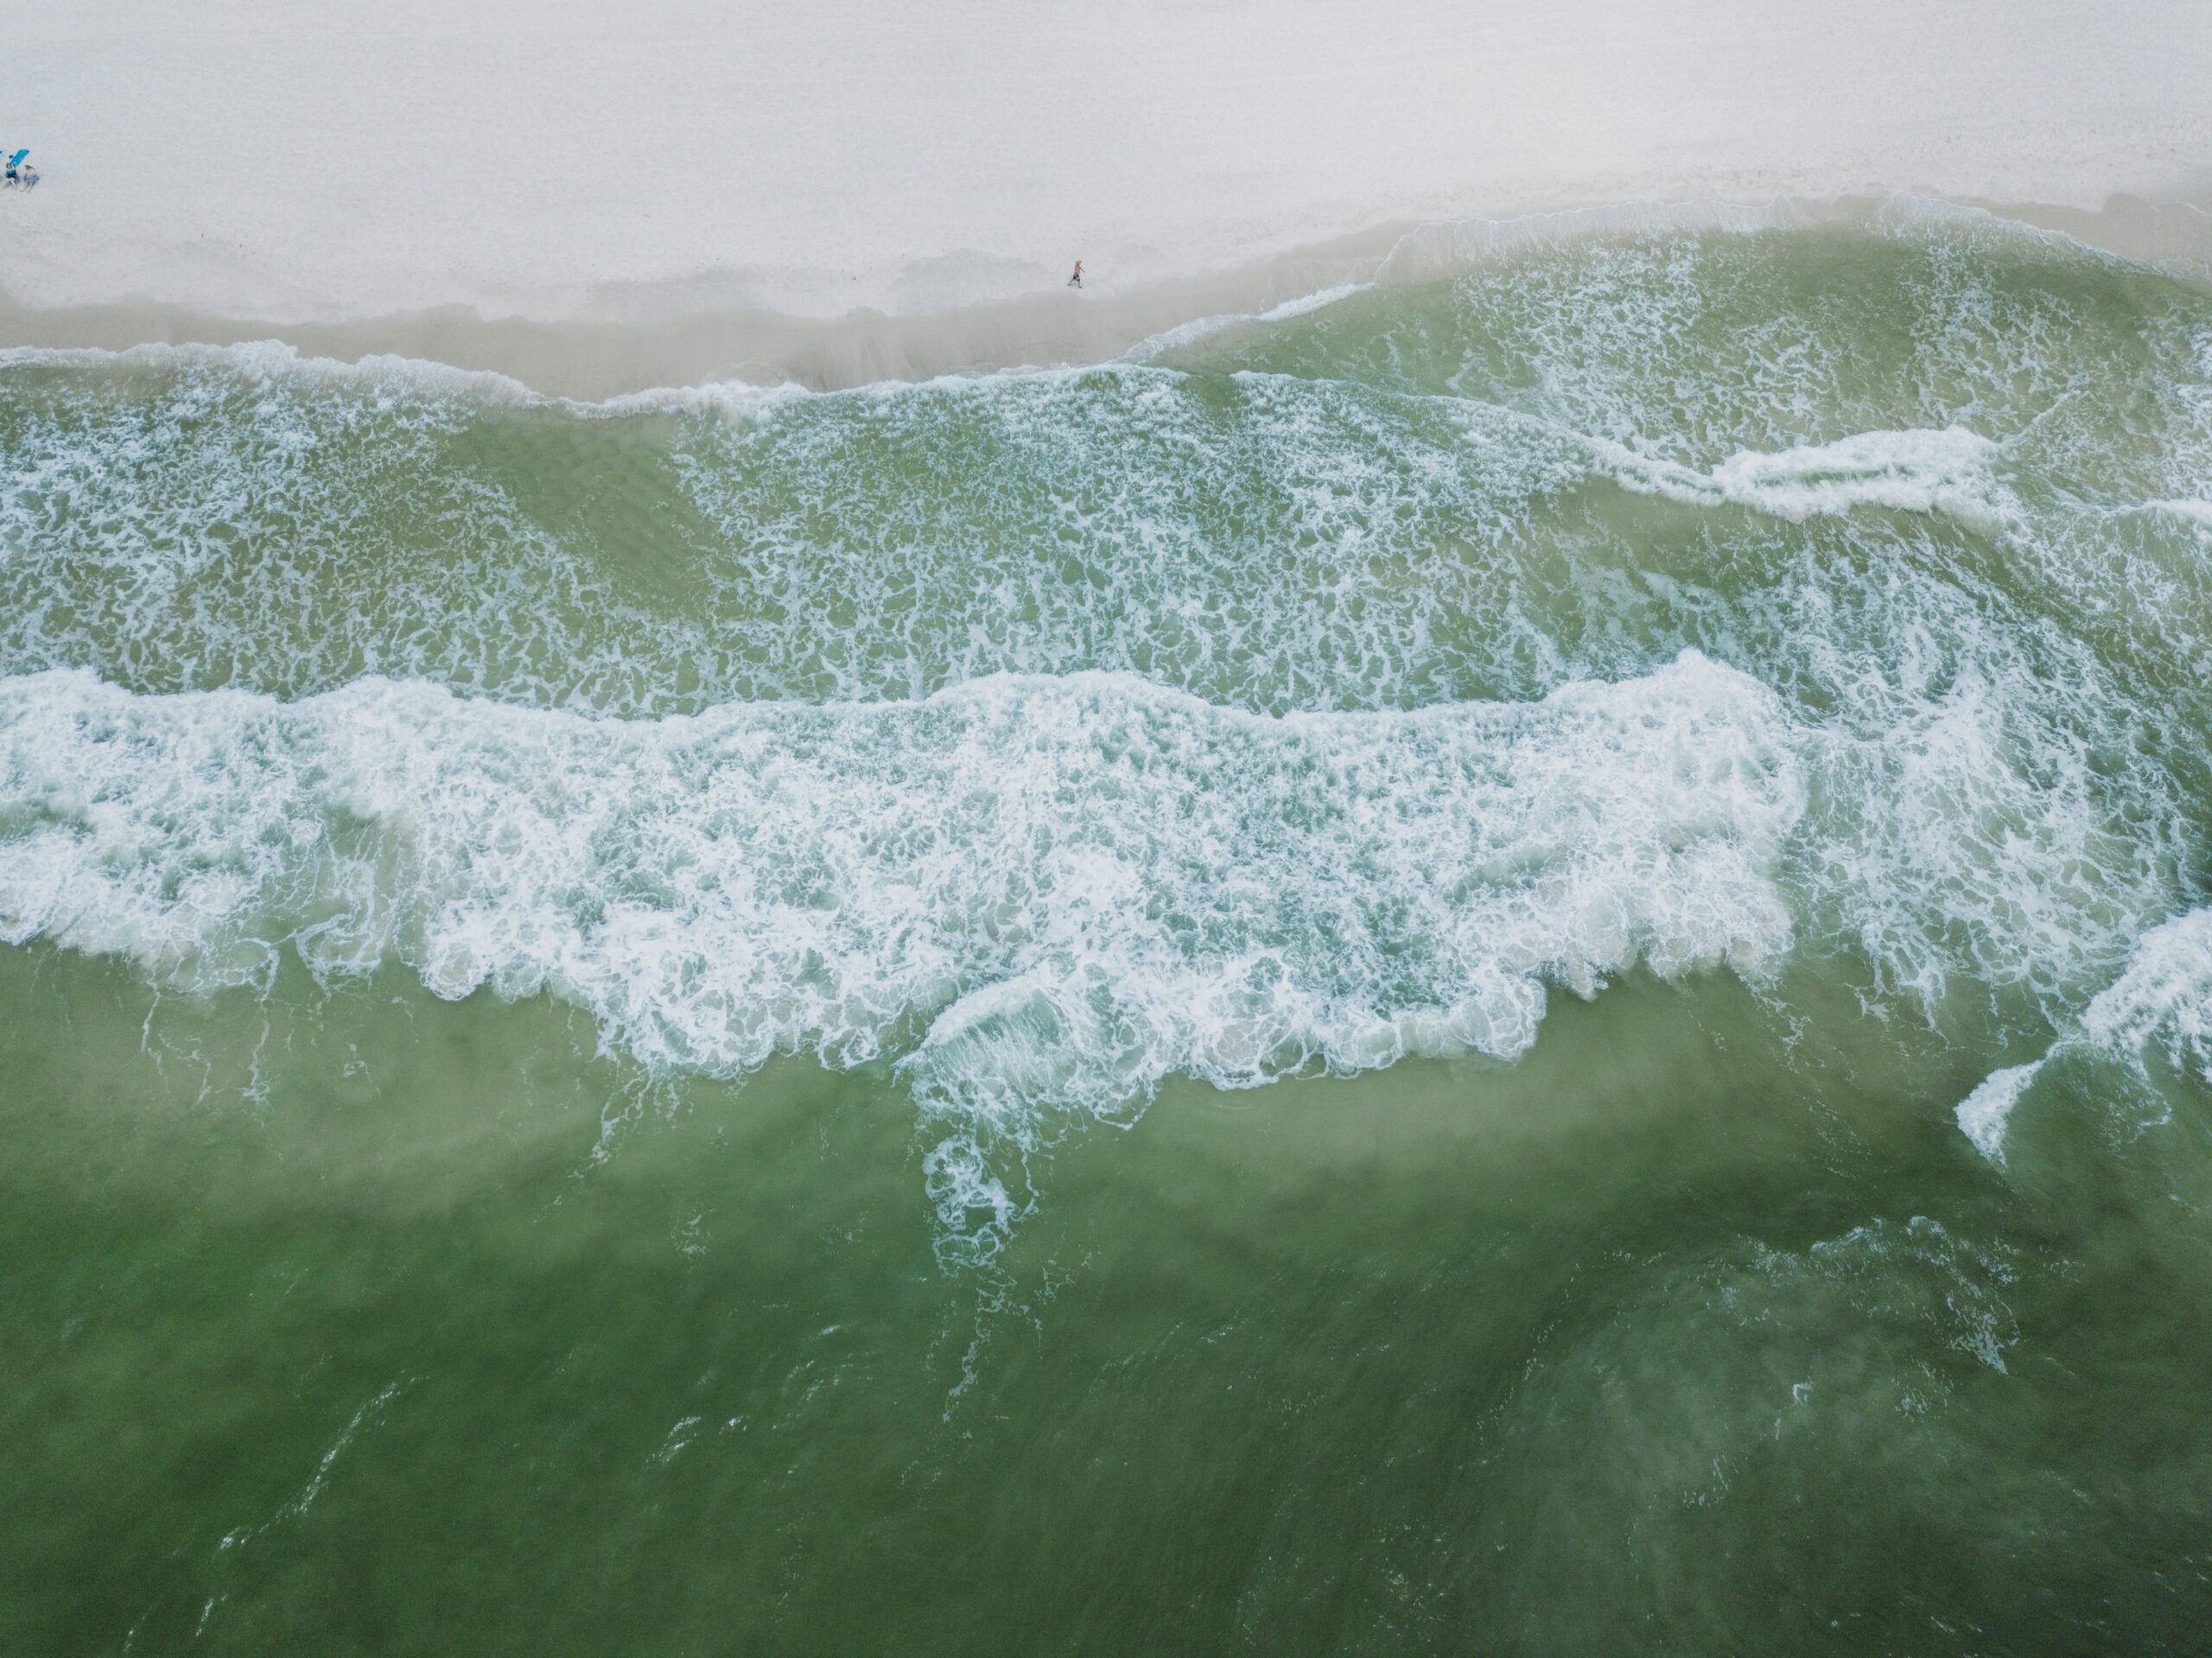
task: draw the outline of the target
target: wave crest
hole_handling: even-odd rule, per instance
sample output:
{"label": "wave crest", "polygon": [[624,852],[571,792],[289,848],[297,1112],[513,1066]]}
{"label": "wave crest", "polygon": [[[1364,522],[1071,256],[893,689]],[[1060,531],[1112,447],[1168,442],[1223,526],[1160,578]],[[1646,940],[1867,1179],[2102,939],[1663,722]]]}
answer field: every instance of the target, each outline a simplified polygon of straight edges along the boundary
{"label": "wave crest", "polygon": [[656,721],[620,721],[463,701],[431,684],[370,680],[291,704],[240,691],[136,696],[69,670],[0,682],[0,936],[129,956],[164,981],[202,990],[263,982],[288,949],[321,975],[360,974],[396,956],[440,995],[554,994],[588,1008],[611,1042],[649,1064],[740,1075],[785,1051],[849,1064],[899,1051],[925,1109],[1022,1140],[1046,1110],[1118,1111],[1175,1071],[1236,1087],[1311,1067],[1363,1070],[1413,1053],[1517,1055],[1532,1043],[1551,984],[1587,994],[1640,961],[1670,976],[1726,964],[1753,978],[1773,970],[1792,933],[1775,873],[1805,792],[1778,702],[1755,680],[1692,653],[1640,680],[1573,683],[1538,703],[1271,717],[1219,708],[1126,676],[988,679],[907,705],[740,705]]}

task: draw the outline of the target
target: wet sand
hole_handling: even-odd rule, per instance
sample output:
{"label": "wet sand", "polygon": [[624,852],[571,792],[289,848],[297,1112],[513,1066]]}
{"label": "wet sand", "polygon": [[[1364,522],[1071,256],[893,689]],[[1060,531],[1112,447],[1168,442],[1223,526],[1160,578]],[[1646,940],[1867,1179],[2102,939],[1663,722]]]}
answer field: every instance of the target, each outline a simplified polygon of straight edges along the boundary
{"label": "wet sand", "polygon": [[595,400],[658,388],[729,382],[825,390],[957,373],[1109,360],[1194,324],[1256,315],[1345,283],[1433,281],[1538,238],[1567,238],[1649,225],[1754,226],[1781,222],[1859,227],[1876,219],[1961,208],[2040,227],[2198,280],[2212,279],[2212,217],[2193,201],[2116,196],[2095,210],[2022,202],[1955,203],[1922,197],[1650,204],[1567,210],[1519,218],[1390,225],[1224,271],[1110,291],[1051,289],[995,302],[897,315],[866,308],[836,317],[804,317],[754,308],[690,308],[642,289],[613,314],[550,319],[488,315],[462,304],[318,323],[232,315],[145,300],[72,307],[24,306],[0,292],[0,346],[124,350],[146,343],[226,345],[275,339],[306,356],[348,362],[385,354],[505,375],[543,395]]}

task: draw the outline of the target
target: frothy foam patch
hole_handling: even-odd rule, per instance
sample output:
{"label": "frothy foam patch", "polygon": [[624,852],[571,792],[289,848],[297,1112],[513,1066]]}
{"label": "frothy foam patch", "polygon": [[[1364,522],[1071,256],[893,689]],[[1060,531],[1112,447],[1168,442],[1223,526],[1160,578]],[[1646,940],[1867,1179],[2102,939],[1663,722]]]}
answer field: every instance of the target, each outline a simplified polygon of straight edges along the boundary
{"label": "frothy foam patch", "polygon": [[[1694,647],[1773,688],[1797,733],[1812,804],[1783,870],[1801,937],[1857,952],[1933,1020],[1987,990],[2020,1029],[2069,1022],[2177,898],[2202,786],[2212,600],[2194,522],[2139,503],[2196,498],[2212,461],[2212,312],[2180,285],[1940,227],[1906,238],[1658,236],[1551,249],[1436,290],[1373,289],[1230,334],[1198,365],[1016,373],[837,394],[744,394],[575,409],[411,366],[304,365],[280,349],[8,359],[0,403],[0,672],[77,665],[142,691],[229,685],[297,696],[376,674],[543,706],[643,717],[760,700],[917,701],[967,678],[1108,670],[1267,712],[1537,699],[1570,681],[1632,681]],[[1968,525],[2017,511],[1999,537]]]}
{"label": "frothy foam patch", "polygon": [[[0,369],[0,672],[73,664],[149,691],[233,685],[299,696],[372,671],[522,702],[642,716],[739,700],[912,698],[989,672],[1126,671],[1268,711],[1535,696],[1569,678],[1644,672],[1688,642],[1796,695],[1817,639],[1771,640],[1738,656],[1733,618],[1796,575],[1793,554],[1915,559],[1940,588],[1995,561],[1948,530],[1999,542],[2013,583],[2101,638],[2110,659],[2155,647],[2161,676],[2204,683],[2212,608],[2193,500],[2212,466],[2212,312],[2181,283],[1975,231],[1973,216],[1890,234],[1722,236],[1662,219],[1622,239],[1530,246],[1505,267],[1432,289],[1374,288],[1268,314],[1166,365],[1022,372],[825,395],[715,386],[575,406],[425,363],[317,363],[278,346],[9,354]],[[1599,657],[1578,588],[1675,582],[1726,538],[1711,627]],[[1884,638],[1804,694],[1813,702],[1896,661],[1916,619],[1902,607]],[[1804,579],[1846,606],[1859,569],[1835,565]],[[1804,529],[1801,543],[1748,533],[1744,511]],[[1857,517],[1885,544],[1837,549],[1838,527]]]}
{"label": "frothy foam patch", "polygon": [[461,701],[431,685],[369,680],[296,703],[239,692],[137,696],[73,670],[0,682],[0,936],[128,956],[163,981],[205,990],[264,982],[285,949],[321,974],[360,974],[396,956],[440,995],[556,994],[591,1011],[610,1042],[648,1064],[737,1075],[793,1051],[843,1065],[895,1053],[925,1109],[975,1143],[932,1164],[948,1205],[969,1208],[987,1145],[1027,1146],[1051,1111],[1120,1112],[1177,1071],[1234,1088],[1313,1068],[1358,1070],[1414,1054],[1521,1054],[1534,1040],[1549,985],[1587,994],[1639,962],[1670,977],[1726,964],[1754,979],[1773,970],[1792,935],[1775,871],[1805,803],[1779,704],[1750,677],[1689,654],[1641,680],[1570,685],[1537,704],[1443,706],[1413,713],[1253,716],[1120,676],[980,681],[912,705],[724,707],[699,716],[632,723]]}
{"label": "frothy foam patch", "polygon": [[2004,1141],[2010,1115],[2041,1068],[2041,1061],[1993,1071],[1956,1109],[1955,1117],[1960,1128],[1984,1157],[1999,1165],[2004,1164]]}
{"label": "frothy foam patch", "polygon": [[739,413],[584,422],[540,407],[497,410],[413,384],[243,378],[200,365],[143,386],[0,387],[0,669],[84,665],[137,689],[237,684],[290,695],[330,689],[364,672],[435,679],[467,691],[631,715],[691,709],[728,700],[913,697],[988,672],[1135,671],[1221,701],[1277,710],[1539,694],[1567,676],[1526,570],[1550,562],[1611,533],[1601,484],[1705,508],[1745,506],[1792,523],[1877,505],[1988,522],[2008,510],[1983,442],[1966,431],[1878,434],[1695,470],[1487,403],[1261,374],[1211,378],[1134,367],[757,403]]}
{"label": "frothy foam patch", "polygon": [[[2181,1070],[2194,1070],[2212,1084],[2212,910],[2196,910],[2150,929],[2137,941],[2124,972],[2091,1000],[2074,1028],[2053,1051],[2083,1042],[2138,1063],[2146,1049],[2155,1047]],[[1957,1123],[1984,1156],[2003,1164],[2003,1145],[2008,1116],[2045,1061],[2036,1062],[1993,1072],[1957,1109]]]}
{"label": "frothy foam patch", "polygon": [[1867,432],[1833,442],[1800,446],[1780,453],[1741,451],[1702,473],[1640,455],[1614,443],[1599,446],[1623,485],[1700,506],[1732,503],[1798,524],[1813,515],[1834,515],[1865,507],[1944,514],[1972,528],[1994,533],[2018,516],[1993,474],[1996,444],[1969,429],[1955,426],[1938,430]]}
{"label": "frothy foam patch", "polygon": [[[1815,821],[1788,868],[1802,931],[1872,960],[1882,982],[1937,1016],[1963,990],[2024,986],[2036,1019],[2069,1019],[2176,897],[2191,722],[2202,717],[2202,560],[2148,515],[2084,514],[2080,538],[2054,536],[2049,511],[1994,545],[1941,510],[2012,485],[1993,482],[1994,443],[1958,427],[1872,434],[1688,466],[1477,398],[1394,392],[1281,372],[1189,373],[1128,366],[764,401],[743,412],[578,422],[557,409],[480,405],[408,382],[248,376],[156,364],[147,389],[44,381],[0,389],[12,466],[0,478],[0,667],[90,666],[139,690],[227,683],[296,696],[376,672],[527,702],[633,716],[766,699],[915,700],[993,672],[1120,671],[1265,711],[1536,698],[1573,679],[1630,680],[1696,648],[1773,687],[1808,739]],[[1929,503],[1927,515],[1854,508]]]}
{"label": "frothy foam patch", "polygon": [[2082,1019],[2082,1033],[2092,1041],[2137,1051],[2155,1043],[2177,1067],[2194,1070],[2212,1083],[2212,909],[2199,909],[2151,930],[2139,940],[2125,973],[2091,1001]]}
{"label": "frothy foam patch", "polygon": [[1284,302],[1259,313],[1213,314],[1193,319],[1146,339],[1124,354],[1127,361],[1146,363],[1167,352],[1192,345],[1199,340],[1236,327],[1281,322],[1313,312],[1366,289],[1371,285],[1363,282],[1344,282]]}
{"label": "frothy foam patch", "polygon": [[2205,300],[2183,283],[2036,232],[1999,233],[1985,216],[1943,214],[1899,203],[1848,233],[1815,228],[1748,237],[1660,217],[1649,230],[1624,217],[1617,233],[1586,241],[1541,238],[1429,287],[1377,288],[1310,317],[1208,341],[1185,359],[1314,376],[1351,372],[1372,385],[1488,400],[1702,472],[1742,450],[1774,454],[1867,432],[1971,427],[2063,479],[2067,497],[2120,504],[2197,492],[2212,451],[2212,386],[2204,385]]}
{"label": "frothy foam patch", "polygon": [[[493,412],[404,383],[269,382],[194,364],[146,383],[0,384],[0,667],[90,666],[137,689],[237,683],[289,695],[329,689],[364,672],[427,678],[512,699],[656,715],[729,700],[912,697],[990,671],[1135,670],[1221,701],[1275,708],[1372,705],[1489,690],[1447,676],[1438,644],[1460,631],[1495,640],[1516,628],[1495,559],[1548,494],[1590,471],[1559,437],[1507,423],[1476,442],[1453,406],[1298,382],[1223,385],[1160,370],[1020,376],[756,403],[740,412],[585,422],[540,407]],[[1417,561],[1455,543],[1468,553],[1416,576]]]}
{"label": "frothy foam patch", "polygon": [[2148,508],[2174,515],[2200,530],[2212,532],[2212,500],[2192,499],[2158,499],[2145,504]]}

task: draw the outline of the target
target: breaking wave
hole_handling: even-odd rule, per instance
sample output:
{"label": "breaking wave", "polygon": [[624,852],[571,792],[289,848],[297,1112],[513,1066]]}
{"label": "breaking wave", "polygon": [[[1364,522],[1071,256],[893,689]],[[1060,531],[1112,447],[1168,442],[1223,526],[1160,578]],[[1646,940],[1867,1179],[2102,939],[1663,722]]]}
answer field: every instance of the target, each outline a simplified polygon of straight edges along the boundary
{"label": "breaking wave", "polygon": [[[1123,1114],[1173,1073],[1233,1086],[1426,1054],[1525,1051],[1554,988],[1586,994],[1639,963],[1669,977],[1725,965],[1764,988],[1788,958],[1850,956],[1881,1011],[2034,1049],[2087,1030],[2206,1067],[2194,933],[2167,919],[2200,899],[2212,765],[2212,577],[2202,540],[2212,458],[2212,308],[2186,283],[1982,219],[1888,204],[1855,229],[1787,212],[1452,230],[1408,239],[1374,282],[1157,337],[1128,361],[836,391],[704,386],[580,405],[432,364],[315,364],[276,346],[0,355],[0,912],[7,937],[130,956],[165,984],[256,986],[288,950],[326,976],[404,961],[440,994],[561,995],[644,1067],[742,1075],[779,1051],[895,1064],[944,1133],[928,1178],[954,1229],[1007,1224],[1002,1149],[1033,1144],[1055,1117]],[[1993,1157],[2032,1069],[2012,1067],[1974,1093],[1961,1121]]]}
{"label": "breaking wave", "polygon": [[442,996],[555,994],[588,1008],[613,1044],[648,1065],[739,1075],[785,1051],[848,1065],[896,1053],[928,1110],[1022,1143],[1047,1111],[1119,1112],[1176,1071],[1237,1087],[1309,1068],[1363,1070],[1414,1054],[1520,1054],[1534,1040],[1549,985],[1587,994],[1639,962],[1670,976],[1726,964],[1754,980],[1772,971],[1791,936],[1777,875],[1804,788],[1777,701],[1748,677],[1689,655],[1640,681],[1570,686],[1535,705],[1269,717],[1224,709],[1124,677],[983,680],[913,704],[744,706],[638,723],[460,701],[441,687],[371,679],[294,703],[238,691],[140,696],[67,670],[0,682],[0,936],[127,956],[163,981],[205,990],[265,982],[287,949],[320,975],[360,974],[397,957]]}

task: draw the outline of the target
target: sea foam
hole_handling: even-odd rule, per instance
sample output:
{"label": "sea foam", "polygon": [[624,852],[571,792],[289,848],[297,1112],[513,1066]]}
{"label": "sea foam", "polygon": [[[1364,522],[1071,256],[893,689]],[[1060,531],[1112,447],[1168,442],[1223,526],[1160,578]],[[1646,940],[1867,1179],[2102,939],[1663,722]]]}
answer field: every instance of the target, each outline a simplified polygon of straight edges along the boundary
{"label": "sea foam", "polygon": [[1993,441],[1961,429],[1870,433],[1692,466],[1496,403],[1249,372],[1220,378],[1128,366],[758,401],[739,410],[582,421],[565,409],[483,403],[427,378],[277,374],[183,353],[136,379],[0,384],[0,671],[80,664],[137,689],[237,684],[290,696],[332,688],[365,672],[439,680],[465,692],[630,715],[696,710],[725,700],[909,698],[990,672],[1135,671],[1219,702],[1276,711],[1538,695],[1569,677],[1528,575],[1604,545],[1615,492],[1794,524],[1878,509],[1936,516],[1987,534],[2013,517]]}
{"label": "sea foam", "polygon": [[0,936],[129,957],[166,983],[204,990],[262,983],[288,949],[320,975],[359,974],[397,956],[441,996],[556,994],[588,1008],[613,1045],[650,1066],[741,1075],[779,1052],[809,1051],[838,1065],[896,1055],[926,1110],[1020,1140],[1048,1110],[1112,1114],[1140,1101],[1171,1071],[1237,1087],[1309,1068],[1357,1070],[1414,1054],[1521,1054],[1534,1040],[1549,986],[1587,994],[1640,962],[1669,976],[1726,965],[1755,979],[1775,969],[1792,935],[1774,872],[1805,803],[1780,705],[1751,677],[1692,654],[1640,680],[1570,685],[1537,703],[1271,718],[1221,708],[1123,676],[988,679],[900,705],[740,706],[638,723],[464,701],[434,685],[367,680],[290,704],[238,691],[136,696],[71,670],[0,681]]}
{"label": "sea foam", "polygon": [[[2052,1052],[2085,1047],[2139,1065],[2147,1051],[2159,1051],[2178,1070],[2195,1072],[2212,1085],[2212,909],[2198,909],[2150,928],[2136,941],[2124,972],[2094,995]],[[1995,1163],[2004,1163],[2004,1140],[2011,1112],[2050,1058],[1993,1072],[1956,1109],[1957,1122],[1979,1151]]]}
{"label": "sea foam", "polygon": [[[316,363],[271,346],[0,355],[0,646],[9,756],[0,874],[9,935],[130,956],[165,983],[250,985],[288,950],[327,975],[401,959],[440,991],[569,996],[645,1066],[741,1074],[778,1051],[895,1060],[930,1112],[957,1122],[929,1164],[943,1205],[1006,1221],[998,1153],[1053,1112],[1121,1112],[1178,1070],[1230,1085],[1417,1053],[1522,1051],[1553,987],[1589,990],[1638,960],[1669,975],[1724,961],[1759,979],[1791,948],[1864,962],[1872,999],[1970,1039],[2037,1040],[2089,1025],[2204,1069],[2190,933],[2156,926],[2196,899],[2212,595],[2201,553],[2212,433],[2212,314],[2185,285],[1980,220],[1891,202],[1862,235],[1726,233],[1800,222],[1794,209],[1529,226],[1443,253],[1450,282],[1384,282],[1149,343],[1147,360],[830,392],[715,386],[576,405],[430,365]],[[1994,1156],[2024,1079],[2005,1077],[1967,1115]]]}
{"label": "sea foam", "polygon": [[1802,445],[1779,452],[1742,450],[1704,472],[1650,459],[1618,445],[1593,441],[1592,448],[1610,462],[1611,475],[1625,486],[1698,505],[1734,504],[1798,524],[1811,516],[1840,514],[1864,507],[1947,515],[1974,529],[1994,534],[2017,520],[2019,514],[1993,473],[1998,448],[1992,441],[1961,426],[1933,430],[1866,432],[1830,442]]}
{"label": "sea foam", "polygon": [[2125,973],[2091,1000],[2082,1018],[2082,1033],[2092,1041],[2137,1052],[2152,1045],[2160,1048],[2177,1067],[2193,1070],[2212,1083],[2212,909],[2199,909],[2150,929],[2137,943]]}
{"label": "sea foam", "polygon": [[2039,1061],[1993,1071],[1955,1109],[1957,1125],[1980,1153],[1994,1163],[2005,1162],[2004,1142],[2010,1115],[2042,1068]]}

